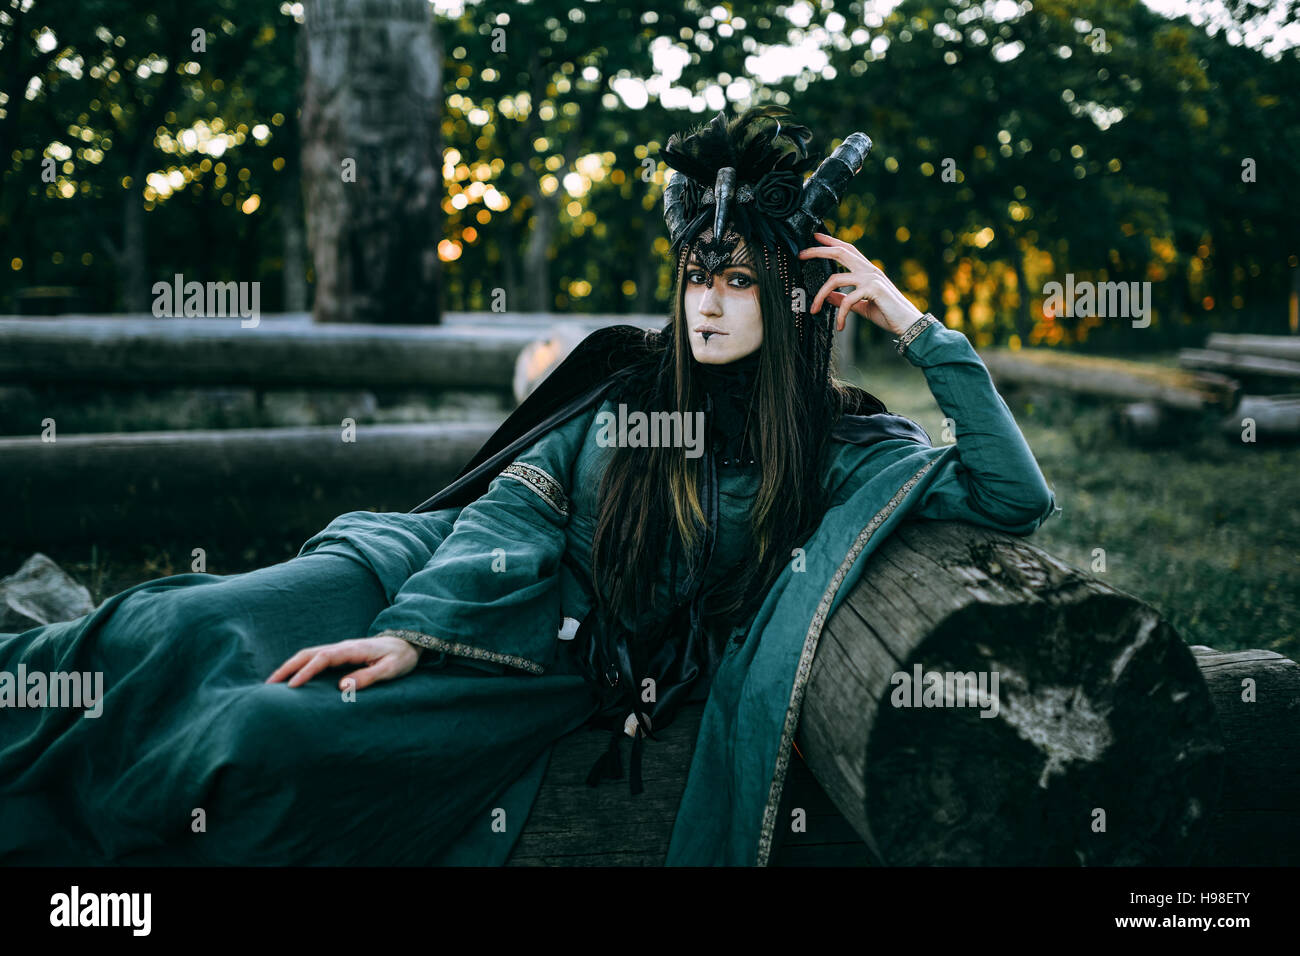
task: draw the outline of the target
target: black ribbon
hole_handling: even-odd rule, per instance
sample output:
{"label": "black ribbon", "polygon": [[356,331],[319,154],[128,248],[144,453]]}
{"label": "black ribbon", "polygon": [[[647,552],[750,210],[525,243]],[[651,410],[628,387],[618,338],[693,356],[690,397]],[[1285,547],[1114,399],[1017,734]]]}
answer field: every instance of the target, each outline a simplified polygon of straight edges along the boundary
{"label": "black ribbon", "polygon": [[587,786],[597,787],[601,779],[619,779],[622,775],[621,761],[619,751],[619,738],[623,732],[616,728],[612,734],[607,748],[592,766],[586,779]]}
{"label": "black ribbon", "polygon": [[638,727],[632,744],[629,777],[631,795],[639,795],[643,790],[641,774],[641,756],[643,735]]}
{"label": "black ribbon", "polygon": [[[602,779],[622,779],[622,766],[620,752],[620,740],[625,732],[617,727],[612,733],[608,747],[592,766],[586,779],[587,786],[597,787]],[[638,729],[632,744],[629,775],[630,793],[635,796],[644,791],[641,769],[642,743],[643,736]]]}

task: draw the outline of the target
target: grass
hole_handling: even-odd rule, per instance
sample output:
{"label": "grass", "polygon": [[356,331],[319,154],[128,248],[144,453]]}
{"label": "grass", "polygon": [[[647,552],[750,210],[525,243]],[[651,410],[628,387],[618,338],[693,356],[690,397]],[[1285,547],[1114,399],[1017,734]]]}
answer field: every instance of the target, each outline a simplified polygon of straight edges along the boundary
{"label": "grass", "polygon": [[[1110,405],[1049,395],[1020,398],[1002,391],[1063,510],[1034,533],[1029,541],[1077,568],[1083,569],[1154,606],[1189,644],[1204,644],[1222,650],[1262,648],[1300,659],[1300,585],[1300,511],[1296,506],[1300,484],[1300,448],[1246,444],[1207,432],[1168,448],[1150,449],[1128,446],[1112,431]],[[943,416],[928,389],[922,370],[892,356],[861,368],[856,381],[883,400],[890,410],[919,422],[937,443]],[[1105,568],[1093,570],[1098,549],[1104,552]]]}

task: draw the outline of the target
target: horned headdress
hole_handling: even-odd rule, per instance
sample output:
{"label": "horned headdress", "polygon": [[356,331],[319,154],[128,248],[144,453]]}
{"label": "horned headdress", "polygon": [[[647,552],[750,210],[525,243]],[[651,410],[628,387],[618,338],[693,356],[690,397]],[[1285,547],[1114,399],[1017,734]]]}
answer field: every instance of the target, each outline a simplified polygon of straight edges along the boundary
{"label": "horned headdress", "polygon": [[[788,293],[794,293],[788,266],[797,264],[808,300],[834,271],[830,261],[820,258],[801,261],[796,258],[798,250],[816,245],[812,235],[837,208],[850,180],[860,169],[873,143],[863,132],[853,132],[805,179],[805,174],[817,164],[817,156],[807,152],[813,134],[806,126],[780,121],[792,113],[782,106],[754,107],[729,123],[723,112],[684,138],[674,133],[658,157],[676,172],[664,191],[664,215],[679,271],[688,246],[693,244],[701,263],[711,272],[723,266],[742,237],[753,247],[755,261],[762,256],[770,269],[773,251],[784,250],[778,257]],[[821,312],[828,322],[836,309],[828,303]],[[796,307],[796,321],[803,333],[802,315]],[[711,227],[710,238],[698,238]]]}

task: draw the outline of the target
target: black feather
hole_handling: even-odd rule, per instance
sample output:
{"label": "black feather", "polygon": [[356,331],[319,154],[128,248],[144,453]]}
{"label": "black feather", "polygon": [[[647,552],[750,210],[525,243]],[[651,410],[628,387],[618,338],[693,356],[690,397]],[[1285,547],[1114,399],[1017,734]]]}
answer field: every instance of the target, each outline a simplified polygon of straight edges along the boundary
{"label": "black feather", "polygon": [[807,151],[813,135],[808,127],[792,123],[782,123],[782,117],[792,116],[791,111],[785,107],[770,105],[750,109],[729,122],[721,111],[706,124],[701,124],[684,136],[674,133],[657,157],[671,168],[705,184],[713,184],[719,169],[730,165],[737,170],[737,183],[754,185],[767,173],[777,169],[806,174],[814,169],[822,157]]}

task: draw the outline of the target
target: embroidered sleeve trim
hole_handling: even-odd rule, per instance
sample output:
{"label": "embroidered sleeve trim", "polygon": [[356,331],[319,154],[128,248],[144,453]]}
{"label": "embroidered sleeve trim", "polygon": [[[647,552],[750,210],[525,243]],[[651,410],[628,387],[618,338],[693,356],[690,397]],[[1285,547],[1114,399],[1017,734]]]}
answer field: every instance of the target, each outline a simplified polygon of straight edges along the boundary
{"label": "embroidered sleeve trim", "polygon": [[520,481],[534,492],[553,510],[564,518],[568,518],[570,514],[569,500],[561,484],[545,470],[530,464],[516,461],[502,470],[501,475]]}
{"label": "embroidered sleeve trim", "polygon": [[896,348],[899,354],[903,354],[910,343],[931,325],[938,322],[937,318],[927,312],[905,330],[899,338],[895,339]]}
{"label": "embroidered sleeve trim", "polygon": [[520,656],[497,653],[471,645],[450,641],[420,632],[408,630],[386,630],[373,636],[398,637],[418,646],[446,653],[455,656],[489,661],[517,668],[541,676],[545,671],[543,666]]}

